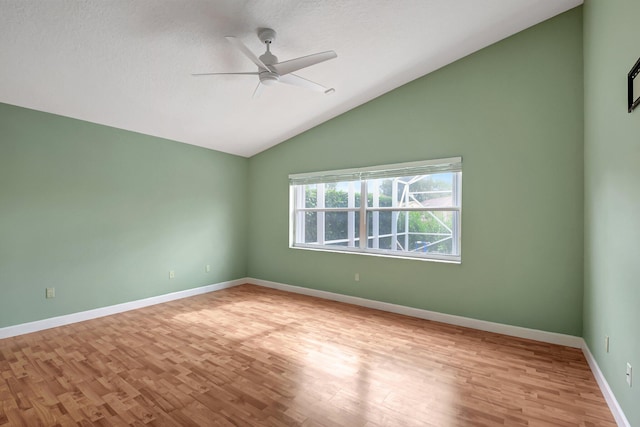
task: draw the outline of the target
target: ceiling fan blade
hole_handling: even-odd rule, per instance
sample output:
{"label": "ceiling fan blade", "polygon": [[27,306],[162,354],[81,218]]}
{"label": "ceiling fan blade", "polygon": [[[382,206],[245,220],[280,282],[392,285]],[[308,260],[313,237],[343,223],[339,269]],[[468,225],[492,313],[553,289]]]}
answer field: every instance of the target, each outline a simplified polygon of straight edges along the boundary
{"label": "ceiling fan blade", "polygon": [[264,88],[264,86],[260,81],[253,92],[252,98],[255,99],[259,98]]}
{"label": "ceiling fan blade", "polygon": [[333,51],[326,51],[286,61],[270,65],[281,76],[315,64],[329,60],[337,57],[337,54]]}
{"label": "ceiling fan blade", "polygon": [[297,75],[293,74],[287,74],[280,77],[279,82],[308,89],[318,92],[325,92],[329,89],[319,84],[314,82],[303,78]]}
{"label": "ceiling fan blade", "polygon": [[225,38],[261,69],[270,70],[243,42],[237,38],[232,36],[226,36]]}
{"label": "ceiling fan blade", "polygon": [[228,73],[202,73],[190,74],[193,76],[200,76],[219,75],[259,75],[259,73],[257,72],[230,72]]}

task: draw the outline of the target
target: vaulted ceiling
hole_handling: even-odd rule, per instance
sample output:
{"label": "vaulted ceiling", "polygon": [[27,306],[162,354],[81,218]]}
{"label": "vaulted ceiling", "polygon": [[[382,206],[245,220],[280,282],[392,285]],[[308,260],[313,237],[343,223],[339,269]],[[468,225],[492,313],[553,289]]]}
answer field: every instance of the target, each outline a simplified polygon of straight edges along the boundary
{"label": "vaulted ceiling", "polygon": [[[273,0],[262,1],[230,0],[0,0],[0,102],[48,112],[249,157],[419,77],[504,38],[581,4],[582,0]],[[339,57],[295,72],[300,76],[336,90],[330,95],[285,85],[267,86],[259,98],[251,98],[259,78],[255,75],[191,77],[191,73],[242,71],[256,71],[257,67],[230,44],[223,36],[234,35],[259,56],[265,48],[256,35],[259,29],[268,27],[278,31],[271,50],[281,61],[332,49]]]}

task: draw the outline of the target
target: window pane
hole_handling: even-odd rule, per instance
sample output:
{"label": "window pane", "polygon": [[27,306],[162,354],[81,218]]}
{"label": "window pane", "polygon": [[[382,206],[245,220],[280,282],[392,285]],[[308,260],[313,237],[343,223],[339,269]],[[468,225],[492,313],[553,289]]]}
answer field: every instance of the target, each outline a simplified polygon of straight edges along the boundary
{"label": "window pane", "polygon": [[317,243],[317,220],[318,214],[315,212],[303,212],[304,218],[305,220],[304,237],[303,243]]}
{"label": "window pane", "polygon": [[305,196],[304,207],[307,208],[313,208],[317,207],[317,184],[304,185],[305,192]]}
{"label": "window pane", "polygon": [[443,173],[372,180],[367,181],[368,201],[367,207],[448,207],[456,206],[455,185],[458,172],[445,172]]}
{"label": "window pane", "polygon": [[[396,211],[388,212],[368,212],[368,248],[379,249],[389,249],[394,251],[430,253],[448,255],[458,255],[456,230],[459,212],[453,211]],[[378,220],[374,219],[377,213]]]}
{"label": "window pane", "polygon": [[380,235],[384,235],[392,233],[392,222],[393,212],[389,211],[377,212],[373,212],[369,211],[367,215],[368,235],[371,236],[374,234],[374,230]]}
{"label": "window pane", "polygon": [[360,216],[359,212],[325,212],[325,244],[335,246],[357,247],[359,244],[359,220]]}
{"label": "window pane", "polygon": [[325,239],[327,243],[337,240],[344,240],[348,238],[347,232],[348,226],[348,218],[347,212],[327,212],[325,215]]}
{"label": "window pane", "polygon": [[408,194],[410,194],[410,199],[409,203],[413,206],[414,204],[418,204],[423,207],[448,207],[455,206],[455,199],[453,195],[455,173],[442,173],[430,175],[411,177],[408,186]]}
{"label": "window pane", "polygon": [[392,207],[392,191],[394,179],[376,179],[367,181],[367,206],[372,207]]}
{"label": "window pane", "polygon": [[455,242],[456,234],[455,230],[458,213],[450,211],[443,211],[431,212],[409,212],[409,238],[408,251],[415,251],[450,255],[457,254],[457,250]]}
{"label": "window pane", "polygon": [[379,245],[377,249],[382,249],[391,250],[392,248],[392,237],[390,236],[388,237],[380,237],[379,241]]}
{"label": "window pane", "polygon": [[392,249],[392,232],[393,234],[392,220],[398,214],[390,211],[386,211],[384,212],[368,212],[367,215],[367,247],[375,249]]}
{"label": "window pane", "polygon": [[360,195],[361,185],[359,181],[355,182],[351,181],[349,182],[327,183],[324,188],[325,194],[325,208],[355,208],[360,207]]}

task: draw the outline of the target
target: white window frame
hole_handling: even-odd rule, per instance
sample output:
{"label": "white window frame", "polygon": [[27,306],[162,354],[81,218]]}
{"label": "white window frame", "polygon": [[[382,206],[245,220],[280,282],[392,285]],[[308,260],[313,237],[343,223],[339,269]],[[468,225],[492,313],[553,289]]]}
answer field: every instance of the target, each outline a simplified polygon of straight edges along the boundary
{"label": "white window frame", "polygon": [[[290,221],[289,238],[290,248],[337,252],[344,252],[393,257],[461,263],[462,182],[462,157],[452,157],[450,158],[348,169],[293,174],[289,175],[290,197]],[[393,211],[391,224],[393,238],[402,233],[408,243],[409,230],[397,233],[397,217],[404,212],[431,212],[444,211],[457,213],[451,232],[453,250],[454,254],[442,254],[402,250],[398,250],[399,242],[391,249],[378,249],[378,240],[381,236],[376,233],[372,237],[368,236],[368,228],[367,219],[370,212],[375,231],[379,212]],[[378,188],[372,189],[373,196],[373,206],[368,206],[367,180],[429,175],[447,172],[456,172],[452,190],[454,198],[454,205],[443,207],[379,207],[376,195]],[[360,185],[360,207],[355,207],[353,191],[349,191],[348,206],[339,208],[325,208],[324,203],[324,185],[318,185],[317,204],[314,208],[305,208],[305,185],[353,181],[355,186]],[[330,245],[325,242],[324,217],[327,212],[347,212],[350,219],[359,211],[359,236],[354,236],[353,220],[348,221],[349,233],[345,241],[354,247]],[[305,220],[298,220],[307,212],[317,212],[317,243],[303,243],[304,237],[297,243],[297,236],[304,236]],[[392,200],[397,200],[397,186],[393,185]],[[368,241],[372,239],[372,247],[368,247]]]}

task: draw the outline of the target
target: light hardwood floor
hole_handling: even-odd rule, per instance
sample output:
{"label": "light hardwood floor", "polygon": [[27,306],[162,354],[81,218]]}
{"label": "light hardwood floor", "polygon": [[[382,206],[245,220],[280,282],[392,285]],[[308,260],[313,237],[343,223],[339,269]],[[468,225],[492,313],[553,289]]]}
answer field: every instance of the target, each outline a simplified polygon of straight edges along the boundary
{"label": "light hardwood floor", "polygon": [[176,426],[438,426],[615,426],[614,421],[580,350],[447,325],[249,285],[229,289],[27,335],[0,340],[0,426],[135,425]]}

